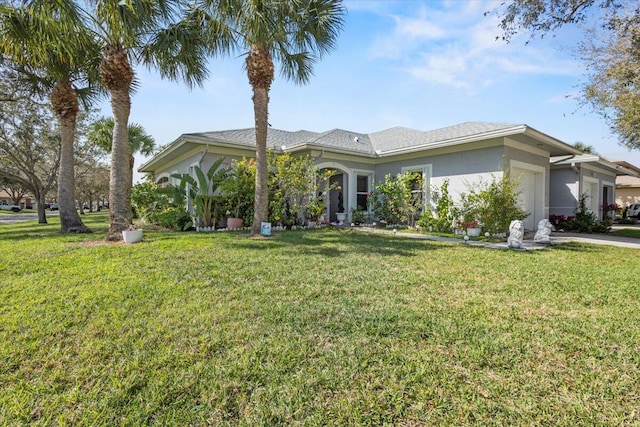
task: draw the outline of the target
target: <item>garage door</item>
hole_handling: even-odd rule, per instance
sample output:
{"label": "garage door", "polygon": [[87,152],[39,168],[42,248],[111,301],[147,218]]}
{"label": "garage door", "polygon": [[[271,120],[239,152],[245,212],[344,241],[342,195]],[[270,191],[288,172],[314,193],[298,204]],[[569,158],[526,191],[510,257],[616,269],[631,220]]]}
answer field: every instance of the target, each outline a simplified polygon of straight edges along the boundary
{"label": "garage door", "polygon": [[525,229],[531,230],[535,230],[539,218],[537,218],[540,204],[538,193],[540,192],[541,183],[537,183],[541,179],[541,175],[529,170],[518,168],[512,168],[511,175],[514,178],[519,181],[518,191],[520,192],[519,203],[519,207],[530,214],[524,221]]}

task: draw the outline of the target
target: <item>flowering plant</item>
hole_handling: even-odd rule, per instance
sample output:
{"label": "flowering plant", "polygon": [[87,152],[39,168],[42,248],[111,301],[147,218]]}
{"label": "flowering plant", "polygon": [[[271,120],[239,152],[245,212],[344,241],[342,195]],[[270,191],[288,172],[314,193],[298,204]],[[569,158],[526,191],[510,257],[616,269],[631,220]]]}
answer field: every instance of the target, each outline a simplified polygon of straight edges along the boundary
{"label": "flowering plant", "polygon": [[308,202],[306,209],[305,215],[308,221],[318,221],[321,215],[325,213],[326,209],[323,199],[322,195],[312,198],[312,200]]}
{"label": "flowering plant", "polygon": [[134,225],[133,224],[129,224],[127,227],[127,231],[136,231],[136,229]]}
{"label": "flowering plant", "polygon": [[471,220],[465,221],[463,225],[464,225],[464,228],[478,228],[479,224],[477,220],[473,219]]}

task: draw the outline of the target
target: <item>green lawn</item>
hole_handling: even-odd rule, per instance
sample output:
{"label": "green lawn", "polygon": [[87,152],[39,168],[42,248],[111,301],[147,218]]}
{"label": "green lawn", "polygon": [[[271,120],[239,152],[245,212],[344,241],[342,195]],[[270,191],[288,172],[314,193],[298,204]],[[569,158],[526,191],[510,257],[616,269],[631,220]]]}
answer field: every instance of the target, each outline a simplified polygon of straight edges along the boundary
{"label": "green lawn", "polygon": [[307,426],[344,425],[640,425],[640,250],[573,244],[532,252],[506,251],[345,231],[282,232],[267,239],[250,239],[235,233],[166,233],[146,231],[143,244],[105,244],[105,215],[86,215],[84,219],[98,234],[60,237],[55,217],[47,227],[31,223],[0,227],[0,425],[174,425]]}
{"label": "green lawn", "polygon": [[613,231],[611,234],[615,236],[622,237],[627,237],[636,238],[640,239],[640,228],[624,228],[622,229]]}

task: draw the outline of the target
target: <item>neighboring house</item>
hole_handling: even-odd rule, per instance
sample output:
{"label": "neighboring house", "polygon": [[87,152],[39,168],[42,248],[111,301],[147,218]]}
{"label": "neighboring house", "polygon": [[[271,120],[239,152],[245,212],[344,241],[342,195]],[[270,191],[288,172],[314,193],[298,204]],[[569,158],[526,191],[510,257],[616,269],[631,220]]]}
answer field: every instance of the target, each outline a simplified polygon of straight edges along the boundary
{"label": "neighboring house", "polygon": [[638,174],[633,170],[620,165],[596,155],[587,154],[551,157],[550,213],[558,215],[571,216],[575,214],[581,193],[585,195],[587,207],[595,214],[598,219],[602,220],[605,214],[612,219],[615,213],[607,208],[616,202],[616,182],[619,177]]}
{"label": "neighboring house", "polygon": [[[336,129],[321,133],[302,130],[293,132],[269,128],[267,146],[276,153],[290,152],[311,155],[318,168],[330,168],[339,171],[333,179],[342,187],[345,209],[348,213],[357,206],[366,207],[366,198],[374,183],[384,180],[385,175],[408,171],[422,173],[423,187],[415,190],[424,194],[422,200],[429,200],[429,188],[439,186],[448,178],[450,194],[456,199],[474,183],[499,179],[505,174],[518,180],[522,194],[520,206],[530,213],[524,224],[527,229],[534,229],[540,219],[547,218],[550,212],[550,158],[561,156],[579,156],[582,152],[574,147],[525,125],[476,122],[470,122],[430,131],[421,131],[399,127],[368,134]],[[192,173],[196,164],[205,170],[219,157],[234,158],[255,157],[255,136],[253,128],[244,129],[184,134],[170,144],[139,168],[139,172],[151,174],[159,184],[176,183],[171,175],[177,173]],[[337,192],[333,191],[327,205],[330,220],[334,222],[337,209]]]}
{"label": "neighboring house", "polygon": [[618,176],[616,179],[616,203],[624,208],[634,203],[640,203],[640,168],[639,168],[624,161],[616,161],[615,163],[619,166],[635,172],[635,176],[627,175]]}
{"label": "neighboring house", "polygon": [[[31,196],[25,195],[18,201],[17,205],[24,209],[33,205],[35,205],[35,200],[33,200]],[[13,204],[13,199],[9,193],[5,190],[0,190],[0,202],[5,201],[8,203]]]}

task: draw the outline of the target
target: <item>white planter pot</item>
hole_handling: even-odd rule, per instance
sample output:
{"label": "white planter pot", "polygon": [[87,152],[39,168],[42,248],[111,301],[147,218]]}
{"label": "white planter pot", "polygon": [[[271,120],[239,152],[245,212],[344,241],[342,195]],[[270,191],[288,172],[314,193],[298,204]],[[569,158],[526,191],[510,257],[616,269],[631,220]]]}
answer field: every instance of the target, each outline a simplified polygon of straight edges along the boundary
{"label": "white planter pot", "polygon": [[467,231],[467,235],[471,237],[479,237],[481,232],[481,229],[479,228],[467,228],[466,231]]}
{"label": "white planter pot", "polygon": [[137,230],[130,230],[132,231],[126,230],[122,231],[123,239],[125,243],[136,243],[141,241],[143,236],[143,231],[144,230],[141,229]]}
{"label": "white planter pot", "polygon": [[336,213],[336,216],[338,221],[338,225],[343,225],[345,220],[346,220],[347,214],[345,213]]}

